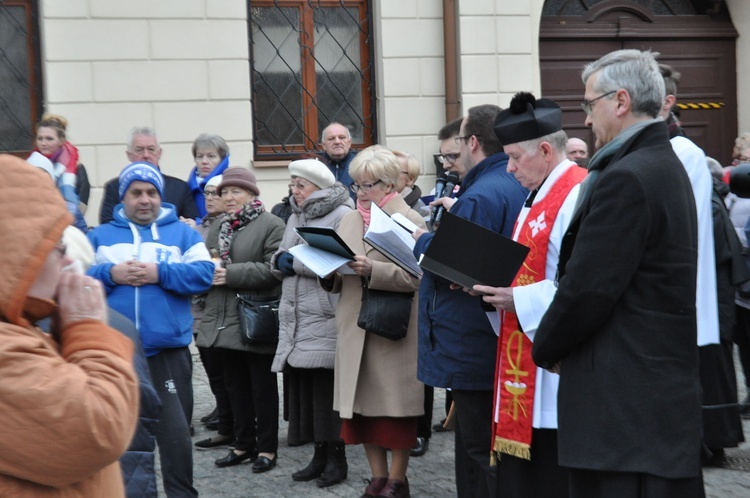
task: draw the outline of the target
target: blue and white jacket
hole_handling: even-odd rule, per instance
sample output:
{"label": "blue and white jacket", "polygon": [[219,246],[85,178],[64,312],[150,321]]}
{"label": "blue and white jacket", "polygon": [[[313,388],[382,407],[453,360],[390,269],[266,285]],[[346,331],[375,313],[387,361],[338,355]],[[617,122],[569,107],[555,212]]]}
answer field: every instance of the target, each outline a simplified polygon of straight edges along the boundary
{"label": "blue and white jacket", "polygon": [[[110,306],[133,321],[140,334],[146,356],[154,356],[163,349],[183,347],[189,345],[192,339],[192,316],[190,310],[190,295],[205,293],[211,286],[215,267],[199,233],[178,220],[172,204],[163,203],[160,214],[155,222],[147,226],[138,225],[126,218],[122,204],[115,206],[113,220],[89,232],[89,238],[95,250],[95,263],[87,273],[104,284]],[[129,260],[158,263],[159,283],[138,287],[116,284],[111,278],[110,270],[114,265]]]}

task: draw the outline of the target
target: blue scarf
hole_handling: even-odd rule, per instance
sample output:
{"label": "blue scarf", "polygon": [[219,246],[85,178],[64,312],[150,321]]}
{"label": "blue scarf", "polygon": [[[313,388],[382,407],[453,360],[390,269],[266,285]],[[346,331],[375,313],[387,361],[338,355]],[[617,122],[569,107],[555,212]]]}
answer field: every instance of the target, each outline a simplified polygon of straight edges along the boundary
{"label": "blue scarf", "polygon": [[224,158],[211,173],[204,178],[200,178],[197,174],[197,168],[195,165],[191,171],[187,182],[192,194],[195,203],[201,217],[195,221],[198,222],[207,215],[203,190],[205,183],[213,177],[223,174],[228,167],[229,163],[229,153]]}

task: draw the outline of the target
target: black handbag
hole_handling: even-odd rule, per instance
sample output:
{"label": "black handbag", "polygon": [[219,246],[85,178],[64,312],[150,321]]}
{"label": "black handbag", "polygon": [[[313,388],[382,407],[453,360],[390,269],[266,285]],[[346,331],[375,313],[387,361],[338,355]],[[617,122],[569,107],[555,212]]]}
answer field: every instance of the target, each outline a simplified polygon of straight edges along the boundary
{"label": "black handbag", "polygon": [[407,293],[372,289],[367,286],[367,280],[362,278],[362,294],[361,305],[357,325],[366,331],[395,341],[406,338],[414,292]]}
{"label": "black handbag", "polygon": [[278,340],[278,332],[279,328],[278,311],[280,299],[274,296],[270,297],[249,296],[237,294],[237,309],[240,326],[240,338],[243,344],[259,345],[276,344]]}

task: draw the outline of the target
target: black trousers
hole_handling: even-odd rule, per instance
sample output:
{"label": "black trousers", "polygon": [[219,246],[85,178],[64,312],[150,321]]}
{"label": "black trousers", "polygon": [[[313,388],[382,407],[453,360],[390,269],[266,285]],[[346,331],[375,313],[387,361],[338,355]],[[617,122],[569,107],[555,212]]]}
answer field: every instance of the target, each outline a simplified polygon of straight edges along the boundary
{"label": "black trousers", "polygon": [[454,413],[456,419],[455,442],[455,464],[457,497],[462,498],[494,498],[496,494],[496,468],[490,466],[491,444],[491,419],[493,404],[493,394],[492,390],[484,391],[474,391],[452,390]]}
{"label": "black trousers", "polygon": [[162,412],[154,431],[159,452],[164,488],[167,496],[172,497],[199,496],[193,485],[193,470],[192,443],[189,428],[189,422],[192,412],[193,399],[192,382],[192,359],[188,347],[183,348],[165,349],[156,355],[146,358],[153,384],[162,404]]}
{"label": "black trousers", "polygon": [[504,454],[501,455],[497,465],[497,498],[567,498],[569,494],[568,469],[559,466],[557,452],[557,429],[532,429],[531,460],[527,460]]}
{"label": "black trousers", "polygon": [[417,437],[429,439],[432,433],[432,424],[434,396],[434,387],[425,385],[424,388],[424,415],[418,417],[417,432]]}
{"label": "black trousers", "polygon": [[736,317],[734,341],[737,345],[740,359],[743,371],[746,388],[750,388],[750,310],[741,306],[735,305]]}
{"label": "black trousers", "polygon": [[221,350],[217,348],[206,348],[198,347],[199,353],[206,372],[210,387],[216,401],[218,421],[218,433],[223,436],[233,435],[234,421],[229,394],[224,383],[224,377],[221,356]]}
{"label": "black trousers", "polygon": [[279,399],[276,373],[271,371],[274,355],[224,349],[219,349],[224,376],[224,382],[229,395],[234,421],[234,433],[237,440],[236,449],[242,451],[253,451],[274,453],[278,450],[279,408]]}
{"label": "black trousers", "polygon": [[701,498],[705,497],[702,474],[694,478],[682,479],[668,479],[644,473],[613,472],[576,469],[570,469],[569,473],[571,498],[675,498]]}

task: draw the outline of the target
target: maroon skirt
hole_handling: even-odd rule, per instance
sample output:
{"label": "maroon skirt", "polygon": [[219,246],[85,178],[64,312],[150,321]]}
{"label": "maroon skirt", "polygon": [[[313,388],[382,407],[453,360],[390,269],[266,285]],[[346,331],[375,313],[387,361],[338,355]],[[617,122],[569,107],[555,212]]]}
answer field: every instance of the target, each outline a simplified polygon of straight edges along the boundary
{"label": "maroon skirt", "polygon": [[417,433],[417,425],[418,417],[370,417],[354,414],[352,419],[342,419],[341,436],[347,444],[371,444],[392,449],[411,449],[415,444]]}

